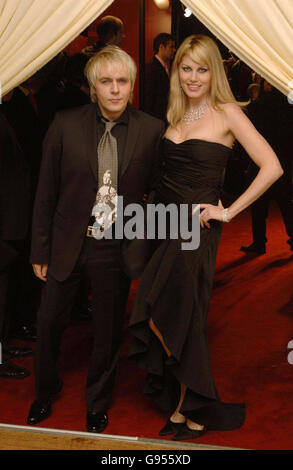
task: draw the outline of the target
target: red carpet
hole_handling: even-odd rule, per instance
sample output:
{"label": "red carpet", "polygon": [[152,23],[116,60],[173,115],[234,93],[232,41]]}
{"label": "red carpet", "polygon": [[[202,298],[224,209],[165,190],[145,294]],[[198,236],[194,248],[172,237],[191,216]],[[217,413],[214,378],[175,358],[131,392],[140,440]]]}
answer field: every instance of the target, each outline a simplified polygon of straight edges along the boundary
{"label": "red carpet", "polygon": [[[293,255],[286,243],[287,237],[279,211],[272,205],[267,230],[267,254],[255,257],[246,255],[239,250],[240,245],[251,243],[250,220],[248,211],[239,216],[230,224],[225,225],[217,260],[217,268],[208,324],[208,333],[214,377],[222,400],[228,402],[245,402],[247,407],[247,417],[244,425],[240,430],[225,432],[212,431],[192,442],[251,449],[293,449],[293,366],[288,363],[288,342],[293,339],[293,298],[292,289],[293,267]],[[41,423],[40,427],[85,431],[85,414],[84,389],[91,343],[90,324],[75,322],[65,333],[60,365],[64,382],[64,388],[59,399],[53,405],[53,416]],[[125,338],[113,401],[109,414],[109,424],[107,434],[144,437],[158,439],[157,433],[167,419],[142,392],[144,373],[127,359],[129,336],[126,329]],[[25,426],[27,413],[34,394],[33,376],[23,380],[0,379],[0,401],[1,405],[0,422]],[[14,362],[33,370],[33,358],[26,358]],[[129,304],[130,311],[135,291],[136,283],[134,283]]]}

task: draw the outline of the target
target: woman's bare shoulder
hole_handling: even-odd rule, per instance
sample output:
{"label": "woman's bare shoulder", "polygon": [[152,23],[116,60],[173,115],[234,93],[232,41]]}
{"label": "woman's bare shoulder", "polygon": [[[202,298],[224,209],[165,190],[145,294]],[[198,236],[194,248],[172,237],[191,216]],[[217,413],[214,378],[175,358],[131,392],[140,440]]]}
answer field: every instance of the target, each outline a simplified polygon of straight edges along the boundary
{"label": "woman's bare shoulder", "polygon": [[229,119],[233,118],[238,117],[244,114],[242,109],[241,106],[236,103],[231,102],[229,103],[220,103],[218,106],[220,110],[224,112],[227,118]]}

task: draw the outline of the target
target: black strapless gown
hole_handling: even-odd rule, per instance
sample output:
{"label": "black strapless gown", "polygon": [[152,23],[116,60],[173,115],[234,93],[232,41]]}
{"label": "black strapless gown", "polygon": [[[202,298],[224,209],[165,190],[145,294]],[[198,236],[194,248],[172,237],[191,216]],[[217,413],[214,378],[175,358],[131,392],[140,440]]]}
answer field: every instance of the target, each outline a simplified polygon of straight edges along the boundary
{"label": "black strapless gown", "polygon": [[[245,413],[245,404],[229,404],[221,402],[212,377],[206,333],[206,323],[213,284],[217,250],[221,234],[222,224],[216,221],[210,221],[211,228],[201,228],[200,247],[195,250],[181,250],[181,240],[167,239],[159,242],[142,276],[138,289],[130,322],[130,328],[134,337],[130,349],[129,356],[148,372],[144,391],[152,397],[162,409],[172,413],[177,406],[180,394],[180,382],[188,386],[180,413],[210,429],[231,430],[240,427],[244,421]],[[163,175],[156,189],[157,200],[165,204],[171,203],[209,203],[217,205],[219,200],[224,171],[231,150],[222,144],[196,139],[190,139],[178,144],[164,138],[164,154],[165,166]],[[166,345],[172,355],[168,358],[159,340],[149,328],[148,321],[150,316],[162,335]]]}

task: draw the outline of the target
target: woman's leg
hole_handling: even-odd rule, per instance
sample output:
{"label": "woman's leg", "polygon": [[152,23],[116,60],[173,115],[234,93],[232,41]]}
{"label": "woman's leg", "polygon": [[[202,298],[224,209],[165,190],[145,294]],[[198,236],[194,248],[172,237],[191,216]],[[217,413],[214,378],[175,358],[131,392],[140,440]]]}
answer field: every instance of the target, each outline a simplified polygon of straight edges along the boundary
{"label": "woman's leg", "polygon": [[169,358],[171,355],[171,353],[167,347],[162,336],[160,332],[155,325],[152,319],[153,318],[150,318],[149,323],[150,328],[156,336],[157,336],[161,343],[165,351]]}
{"label": "woman's leg", "polygon": [[177,407],[175,411],[172,415],[170,419],[174,422],[184,422],[186,421],[187,427],[193,430],[198,430],[200,431],[205,427],[197,423],[185,418],[185,416],[180,413],[180,411],[184,398],[187,389],[186,385],[182,384],[181,385],[181,393],[179,402]]}
{"label": "woman's leg", "polygon": [[187,387],[183,384],[181,384],[181,390],[179,402],[176,409],[173,413],[170,418],[171,421],[177,423],[183,423],[186,421],[186,417],[180,413],[180,411],[184,398]]}
{"label": "woman's leg", "polygon": [[[187,387],[183,384],[181,384],[181,389],[180,398],[176,409],[171,416],[170,420],[175,423],[183,423],[186,421],[187,425],[190,429],[197,430],[202,430],[204,426],[201,425],[188,419],[182,414],[180,412],[181,407],[183,402]],[[160,341],[168,357],[170,357],[172,352],[168,349],[160,332],[155,325],[151,317],[149,323],[150,328]]]}

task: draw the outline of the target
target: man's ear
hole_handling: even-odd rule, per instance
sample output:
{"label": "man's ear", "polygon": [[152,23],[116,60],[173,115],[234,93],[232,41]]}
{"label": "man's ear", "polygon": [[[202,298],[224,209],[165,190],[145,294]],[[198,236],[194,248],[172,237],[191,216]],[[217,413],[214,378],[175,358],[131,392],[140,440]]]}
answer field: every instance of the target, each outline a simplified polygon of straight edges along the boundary
{"label": "man's ear", "polygon": [[163,50],[164,49],[164,45],[161,43],[159,47],[158,53],[161,53]]}

